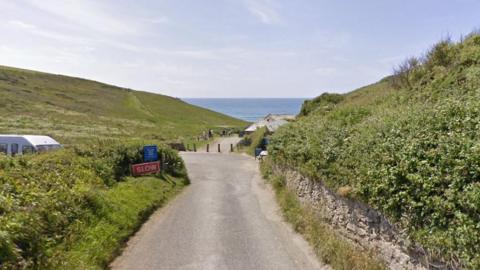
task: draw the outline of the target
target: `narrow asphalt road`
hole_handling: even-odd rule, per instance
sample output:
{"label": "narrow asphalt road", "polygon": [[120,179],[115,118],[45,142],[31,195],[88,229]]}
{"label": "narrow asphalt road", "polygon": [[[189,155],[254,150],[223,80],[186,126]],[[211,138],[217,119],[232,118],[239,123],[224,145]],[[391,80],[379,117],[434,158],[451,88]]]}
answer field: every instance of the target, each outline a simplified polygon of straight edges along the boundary
{"label": "narrow asphalt road", "polygon": [[[236,137],[220,137],[214,141],[209,143],[209,151],[212,153],[218,153],[218,145],[220,145],[220,149],[221,153],[229,153],[231,150],[231,146],[233,145],[234,146],[234,150],[236,150],[236,145],[240,140],[242,138]],[[198,149],[199,152],[206,152],[206,144]]]}
{"label": "narrow asphalt road", "polygon": [[319,264],[307,243],[297,234],[293,232],[288,224],[284,223],[272,192],[259,176],[258,165],[253,158],[240,154],[196,153],[182,153],[192,184],[166,207],[156,212],[135,236],[129,242],[122,255],[111,264],[111,269],[220,269],[225,270],[232,269],[329,269]]}

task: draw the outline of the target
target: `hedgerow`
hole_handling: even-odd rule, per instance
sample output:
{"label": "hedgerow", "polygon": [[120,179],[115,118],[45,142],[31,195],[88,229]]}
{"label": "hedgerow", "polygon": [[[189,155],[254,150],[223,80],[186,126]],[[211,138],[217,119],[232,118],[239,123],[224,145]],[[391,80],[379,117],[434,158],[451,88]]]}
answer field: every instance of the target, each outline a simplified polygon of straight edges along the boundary
{"label": "hedgerow", "polygon": [[[305,175],[321,181],[334,190],[347,186],[353,188],[353,192],[348,195],[365,202],[384,213],[403,228],[414,243],[423,246],[437,260],[456,268],[461,267],[476,269],[480,266],[480,175],[480,35],[473,34],[460,42],[443,41],[435,46],[417,66],[412,64],[408,74],[398,74],[373,86],[349,94],[329,112],[315,112],[281,129],[272,137],[269,152],[275,162],[298,170]],[[401,78],[397,76],[408,76],[408,80]]]}
{"label": "hedgerow", "polygon": [[[88,146],[80,146],[48,153],[13,158],[0,155],[0,269],[8,269],[43,268],[51,258],[54,247],[69,237],[70,226],[90,217],[92,212],[101,216],[103,212],[96,212],[100,191],[111,189],[124,180],[128,173],[128,164],[141,161],[141,143],[127,143],[127,144],[99,142],[99,144]],[[185,171],[180,157],[173,151],[165,147],[159,147],[159,151],[170,165],[166,173],[184,175]]]}
{"label": "hedgerow", "polygon": [[339,94],[331,93],[325,93],[311,100],[306,100],[303,104],[299,115],[302,116],[306,116],[310,114],[316,110],[322,110],[327,112],[333,109],[335,105],[339,103],[344,99],[343,95]]}
{"label": "hedgerow", "polygon": [[262,145],[262,142],[265,137],[267,133],[267,129],[266,127],[262,127],[253,132],[252,134],[246,135],[238,145],[241,149],[241,151],[253,156],[255,155],[255,150]]}

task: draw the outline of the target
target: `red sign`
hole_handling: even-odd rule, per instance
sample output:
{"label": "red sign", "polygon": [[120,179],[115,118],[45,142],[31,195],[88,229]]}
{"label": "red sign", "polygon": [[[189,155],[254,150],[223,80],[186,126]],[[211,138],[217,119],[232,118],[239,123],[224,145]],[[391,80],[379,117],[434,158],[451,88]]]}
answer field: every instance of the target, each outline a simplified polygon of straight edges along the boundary
{"label": "red sign", "polygon": [[156,162],[150,162],[146,163],[138,164],[131,165],[131,169],[132,175],[137,176],[150,174],[154,174],[160,172],[160,162],[158,161]]}

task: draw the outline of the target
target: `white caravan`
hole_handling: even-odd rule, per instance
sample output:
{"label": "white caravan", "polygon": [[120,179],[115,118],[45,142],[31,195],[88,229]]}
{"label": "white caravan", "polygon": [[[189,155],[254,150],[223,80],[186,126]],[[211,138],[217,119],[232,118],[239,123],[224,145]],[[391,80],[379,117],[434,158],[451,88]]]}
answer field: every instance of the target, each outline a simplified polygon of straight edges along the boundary
{"label": "white caravan", "polygon": [[62,147],[57,141],[48,136],[30,135],[0,135],[0,153],[14,156],[15,155],[19,155],[31,153],[41,152],[58,149]]}

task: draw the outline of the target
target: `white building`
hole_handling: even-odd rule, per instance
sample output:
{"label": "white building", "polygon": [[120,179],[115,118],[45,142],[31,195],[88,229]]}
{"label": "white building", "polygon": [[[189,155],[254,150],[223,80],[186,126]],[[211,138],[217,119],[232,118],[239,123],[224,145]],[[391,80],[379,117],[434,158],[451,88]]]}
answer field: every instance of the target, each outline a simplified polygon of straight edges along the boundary
{"label": "white building", "polygon": [[266,127],[269,133],[273,133],[274,132],[280,127],[288,123],[289,120],[293,120],[295,119],[295,115],[273,114],[272,114],[267,115],[267,116],[246,128],[245,131],[247,134],[252,133],[258,129],[264,127]]}
{"label": "white building", "polygon": [[0,135],[0,152],[9,155],[15,155],[20,154],[20,155],[28,153],[42,152],[61,148],[60,143],[48,136],[30,135]]}

